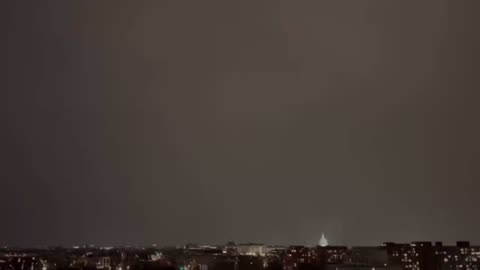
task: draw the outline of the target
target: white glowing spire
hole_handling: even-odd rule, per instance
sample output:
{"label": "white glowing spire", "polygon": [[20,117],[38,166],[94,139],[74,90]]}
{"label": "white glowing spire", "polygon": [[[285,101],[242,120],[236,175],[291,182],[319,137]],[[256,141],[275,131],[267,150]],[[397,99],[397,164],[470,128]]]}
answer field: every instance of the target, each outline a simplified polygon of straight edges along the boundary
{"label": "white glowing spire", "polygon": [[321,240],[320,238],[318,245],[319,243],[319,246],[324,247],[328,246],[328,241],[323,233],[322,232]]}

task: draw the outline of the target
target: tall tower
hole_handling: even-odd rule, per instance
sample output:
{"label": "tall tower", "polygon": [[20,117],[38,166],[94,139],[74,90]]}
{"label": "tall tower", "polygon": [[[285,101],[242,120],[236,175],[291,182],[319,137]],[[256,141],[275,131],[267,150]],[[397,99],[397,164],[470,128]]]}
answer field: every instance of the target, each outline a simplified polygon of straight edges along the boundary
{"label": "tall tower", "polygon": [[324,247],[328,246],[328,241],[323,233],[322,234],[321,239],[319,241],[318,245],[322,247]]}

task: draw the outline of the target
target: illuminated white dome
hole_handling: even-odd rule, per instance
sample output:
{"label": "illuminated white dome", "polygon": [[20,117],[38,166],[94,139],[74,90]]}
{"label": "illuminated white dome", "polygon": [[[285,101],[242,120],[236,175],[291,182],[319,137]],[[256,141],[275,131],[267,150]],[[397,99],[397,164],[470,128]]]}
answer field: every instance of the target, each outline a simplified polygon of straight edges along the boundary
{"label": "illuminated white dome", "polygon": [[322,232],[322,236],[320,240],[319,241],[318,245],[322,247],[324,247],[328,246],[328,241],[323,233]]}

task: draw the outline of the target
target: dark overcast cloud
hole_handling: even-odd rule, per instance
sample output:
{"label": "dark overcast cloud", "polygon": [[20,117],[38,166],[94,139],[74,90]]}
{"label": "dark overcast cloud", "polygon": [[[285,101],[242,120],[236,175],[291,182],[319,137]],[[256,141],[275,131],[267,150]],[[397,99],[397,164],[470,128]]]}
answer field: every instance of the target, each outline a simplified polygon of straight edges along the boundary
{"label": "dark overcast cloud", "polygon": [[190,1],[58,1],[4,1],[0,4],[2,29],[1,134],[0,243],[25,245],[89,243],[111,244],[248,241],[312,244],[325,232],[331,242],[339,244],[378,244],[383,241],[444,240],[470,239],[480,244],[478,207],[479,179],[479,66],[478,1]]}

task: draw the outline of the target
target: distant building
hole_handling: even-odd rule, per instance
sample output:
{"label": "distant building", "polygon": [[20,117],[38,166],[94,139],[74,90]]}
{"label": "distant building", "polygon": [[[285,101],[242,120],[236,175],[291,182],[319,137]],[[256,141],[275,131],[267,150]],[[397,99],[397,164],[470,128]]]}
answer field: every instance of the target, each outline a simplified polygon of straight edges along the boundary
{"label": "distant building", "polygon": [[437,247],[434,254],[436,265],[436,269],[441,270],[480,270],[480,247],[467,245],[465,242],[457,242],[457,246],[445,246]]}
{"label": "distant building", "polygon": [[83,256],[78,260],[77,264],[85,268],[87,267],[92,268],[100,269],[104,269],[109,270],[107,269],[112,269],[111,258],[107,256],[96,256],[90,253]]}
{"label": "distant building", "polygon": [[298,269],[304,264],[310,264],[315,262],[316,261],[315,254],[313,250],[307,247],[303,246],[290,246],[286,251],[286,255],[283,262],[284,266],[286,270],[291,270]]}
{"label": "distant building", "polygon": [[246,243],[248,244],[240,244],[236,246],[238,254],[242,255],[257,256],[264,256],[268,250],[264,244],[250,243]]}
{"label": "distant building", "polygon": [[322,234],[320,241],[319,239],[318,245],[322,247],[324,247],[328,246],[328,241],[323,233]]}
{"label": "distant building", "polygon": [[350,262],[355,265],[359,265],[360,266],[365,265],[378,268],[380,267],[384,267],[388,265],[388,255],[386,247],[352,247],[350,253],[351,253],[350,258]]}
{"label": "distant building", "polygon": [[409,248],[409,244],[402,244],[390,242],[386,242],[383,246],[386,248],[388,256],[388,265],[391,266],[402,266],[402,258],[405,250]]}
{"label": "distant building", "polygon": [[430,242],[414,242],[410,244],[403,244],[387,243],[386,246],[389,257],[389,266],[400,266],[404,270],[480,270],[480,247],[473,247],[467,242],[457,242],[457,246],[445,246],[440,242],[436,242],[433,244]]}
{"label": "distant building", "polygon": [[0,254],[0,269],[3,270],[40,270],[45,269],[45,262],[40,258],[36,255],[32,254]]}
{"label": "distant building", "polygon": [[285,252],[287,248],[288,247],[282,246],[265,246],[263,250],[265,254],[265,256],[279,256]]}
{"label": "distant building", "polygon": [[349,251],[348,247],[344,246],[324,246],[326,247],[317,246],[315,249],[314,256],[319,263],[324,264],[345,264],[347,261],[349,257]]}

